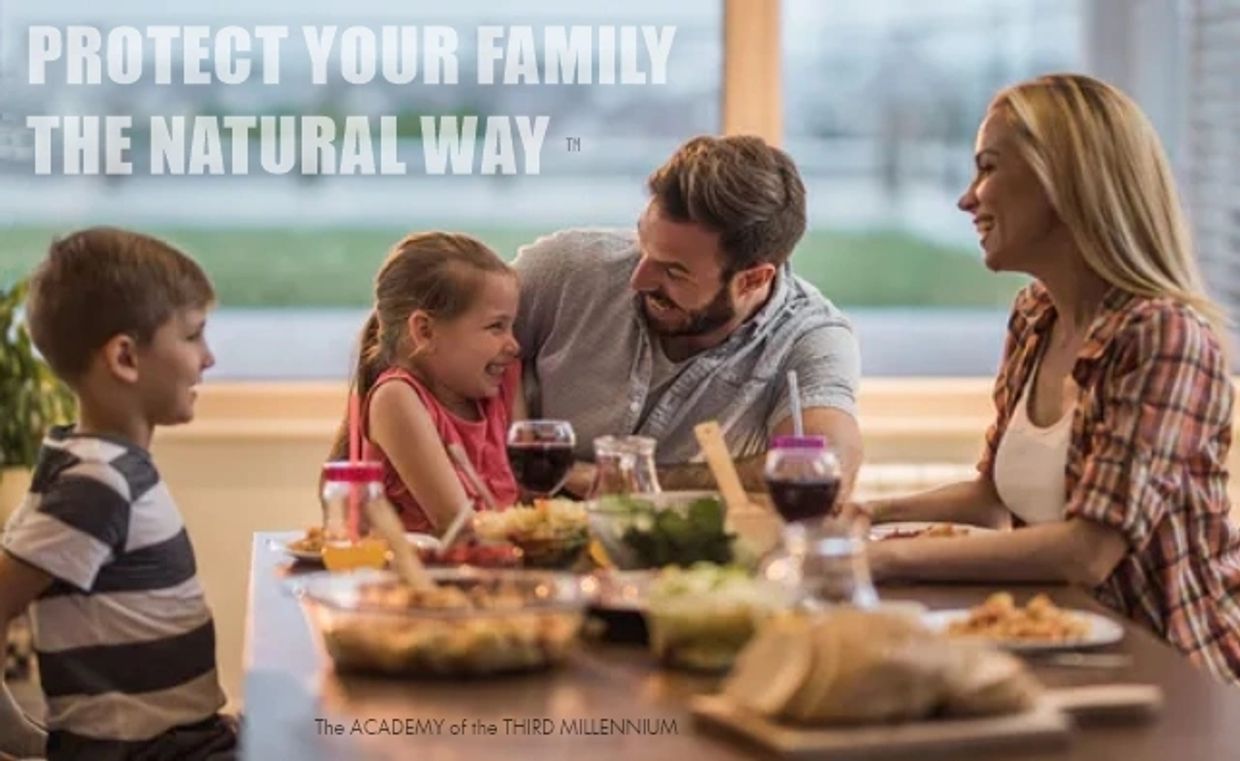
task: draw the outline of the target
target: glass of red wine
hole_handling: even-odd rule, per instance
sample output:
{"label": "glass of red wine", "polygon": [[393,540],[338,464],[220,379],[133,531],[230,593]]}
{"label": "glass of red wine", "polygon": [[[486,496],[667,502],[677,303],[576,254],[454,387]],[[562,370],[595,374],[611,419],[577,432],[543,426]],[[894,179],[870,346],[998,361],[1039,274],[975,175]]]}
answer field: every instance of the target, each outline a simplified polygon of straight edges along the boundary
{"label": "glass of red wine", "polygon": [[767,454],[764,473],[765,481],[773,503],[787,523],[821,520],[832,513],[840,486],[840,467],[837,459],[821,437],[781,437],[774,440]]}
{"label": "glass of red wine", "polygon": [[509,428],[507,440],[507,452],[511,467],[517,482],[528,492],[536,497],[550,497],[563,486],[573,462],[573,453],[576,442],[575,432],[569,422],[561,420],[524,420],[513,422]]}

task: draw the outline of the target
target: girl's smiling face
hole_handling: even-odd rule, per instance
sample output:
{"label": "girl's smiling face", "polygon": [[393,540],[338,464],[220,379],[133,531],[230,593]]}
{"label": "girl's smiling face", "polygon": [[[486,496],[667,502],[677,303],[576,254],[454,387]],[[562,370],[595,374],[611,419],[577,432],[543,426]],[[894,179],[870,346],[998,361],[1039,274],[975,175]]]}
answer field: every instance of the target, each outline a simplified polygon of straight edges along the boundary
{"label": "girl's smiling face", "polygon": [[414,346],[414,363],[433,385],[463,399],[478,399],[495,396],[499,391],[505,371],[519,356],[520,348],[513,333],[519,298],[518,279],[511,273],[484,272],[478,275],[473,302],[466,311],[450,319],[435,319],[418,310],[410,318],[409,327]]}

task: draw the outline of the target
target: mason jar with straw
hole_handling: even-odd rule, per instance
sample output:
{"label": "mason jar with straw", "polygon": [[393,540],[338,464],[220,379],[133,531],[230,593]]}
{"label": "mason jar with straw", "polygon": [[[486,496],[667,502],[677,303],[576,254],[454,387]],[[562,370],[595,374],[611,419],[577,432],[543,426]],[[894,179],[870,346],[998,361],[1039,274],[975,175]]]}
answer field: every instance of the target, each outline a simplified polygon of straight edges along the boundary
{"label": "mason jar with straw", "polygon": [[366,518],[369,503],[380,500],[386,501],[382,480],[382,463],[366,461],[361,458],[360,399],[354,391],[349,398],[348,421],[348,460],[328,462],[323,465],[321,498],[323,513],[323,539],[322,559],[326,568],[335,571],[366,567],[384,568],[389,546],[381,539],[370,536]]}

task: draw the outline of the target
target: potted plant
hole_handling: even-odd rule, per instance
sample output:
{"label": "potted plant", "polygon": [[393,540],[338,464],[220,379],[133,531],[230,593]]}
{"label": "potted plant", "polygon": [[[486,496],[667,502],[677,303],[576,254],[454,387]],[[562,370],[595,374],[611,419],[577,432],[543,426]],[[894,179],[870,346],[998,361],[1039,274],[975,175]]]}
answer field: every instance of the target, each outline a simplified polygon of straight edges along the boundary
{"label": "potted plant", "polygon": [[9,289],[0,286],[0,519],[5,518],[20,502],[29,487],[31,469],[35,462],[42,437],[51,425],[69,421],[75,412],[73,396],[37,355],[19,310],[25,299],[29,281],[20,280]]}

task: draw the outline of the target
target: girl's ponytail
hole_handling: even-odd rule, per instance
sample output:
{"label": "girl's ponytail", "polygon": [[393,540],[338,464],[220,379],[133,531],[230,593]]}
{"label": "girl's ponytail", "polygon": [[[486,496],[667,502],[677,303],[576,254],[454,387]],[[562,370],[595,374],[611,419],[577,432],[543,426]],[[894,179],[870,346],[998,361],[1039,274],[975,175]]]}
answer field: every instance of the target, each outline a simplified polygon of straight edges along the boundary
{"label": "girl's ponytail", "polygon": [[[380,338],[380,323],[377,311],[372,309],[359,335],[357,361],[349,389],[350,394],[357,393],[360,399],[364,400],[385,366]],[[346,414],[338,430],[329,456],[329,460],[342,460],[348,458],[348,408],[346,402]]]}

